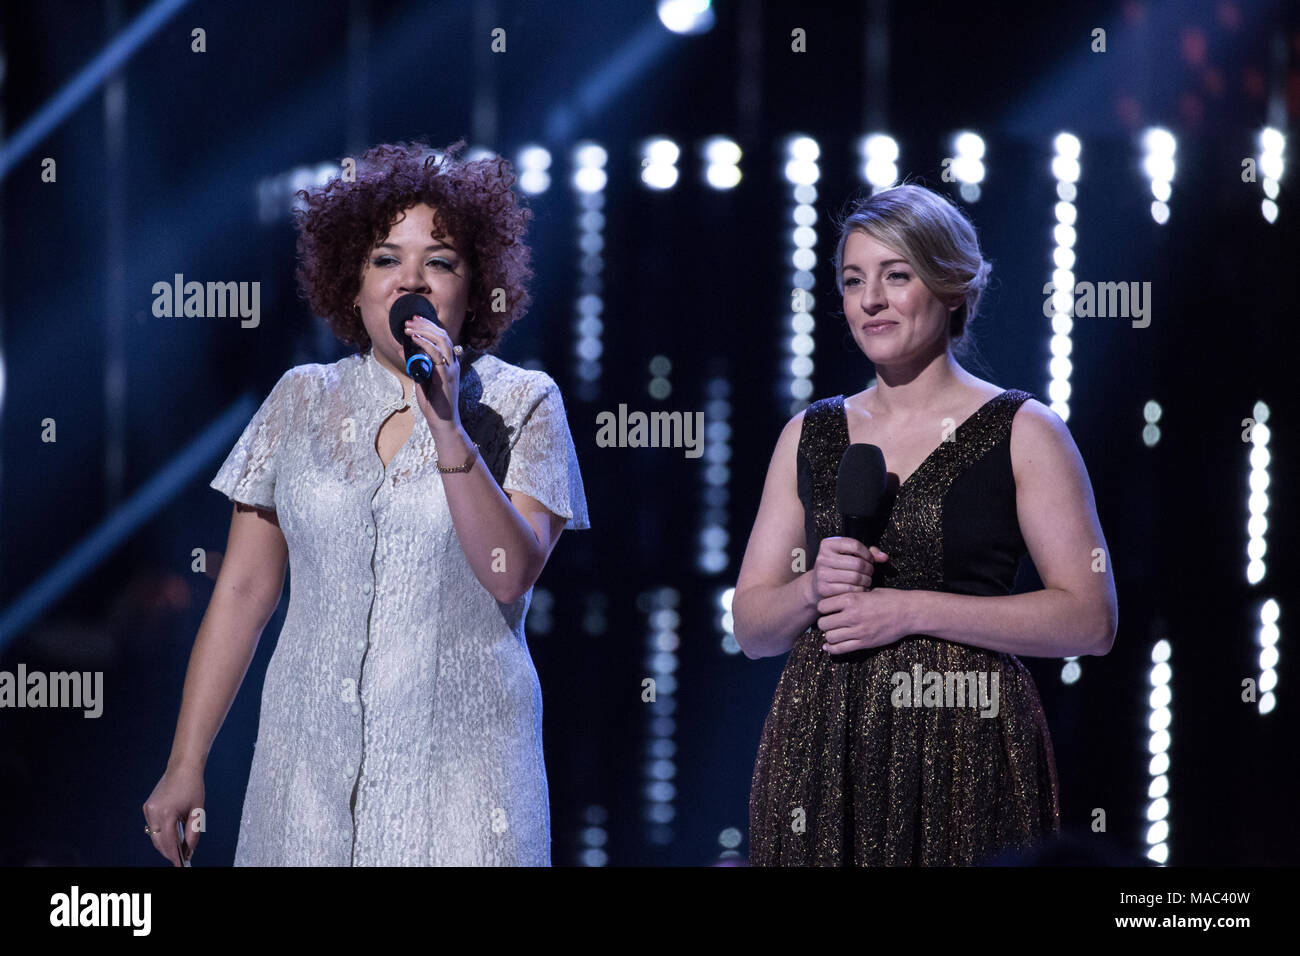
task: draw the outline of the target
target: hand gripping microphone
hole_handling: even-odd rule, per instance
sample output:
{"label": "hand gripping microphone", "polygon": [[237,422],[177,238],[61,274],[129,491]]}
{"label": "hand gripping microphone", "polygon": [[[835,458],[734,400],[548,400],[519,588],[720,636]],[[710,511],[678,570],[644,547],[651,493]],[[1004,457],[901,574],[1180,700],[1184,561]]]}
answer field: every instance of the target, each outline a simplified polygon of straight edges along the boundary
{"label": "hand gripping microphone", "polygon": [[405,332],[404,327],[407,319],[415,315],[429,319],[441,328],[443,327],[432,304],[424,297],[415,293],[409,293],[398,298],[393,304],[390,310],[389,322],[392,335],[402,346],[404,351],[406,372],[416,383],[424,383],[433,376],[433,360],[428,354],[421,350]]}
{"label": "hand gripping microphone", "polygon": [[855,443],[848,446],[842,457],[838,472],[837,487],[837,507],[842,519],[841,527],[843,536],[852,537],[869,547],[876,544],[883,529],[880,512],[886,489],[886,467],[881,449],[873,444]]}

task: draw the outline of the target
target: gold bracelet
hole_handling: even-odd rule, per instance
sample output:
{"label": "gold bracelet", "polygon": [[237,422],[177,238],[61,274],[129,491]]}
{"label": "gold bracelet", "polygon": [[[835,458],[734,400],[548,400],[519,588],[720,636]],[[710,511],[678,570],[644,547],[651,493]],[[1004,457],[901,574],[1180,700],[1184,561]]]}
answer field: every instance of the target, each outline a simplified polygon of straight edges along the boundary
{"label": "gold bracelet", "polygon": [[443,467],[440,462],[435,462],[439,471],[444,474],[464,473],[469,471],[477,459],[479,452],[479,447],[477,443],[473,443],[473,448],[466,463],[457,467]]}

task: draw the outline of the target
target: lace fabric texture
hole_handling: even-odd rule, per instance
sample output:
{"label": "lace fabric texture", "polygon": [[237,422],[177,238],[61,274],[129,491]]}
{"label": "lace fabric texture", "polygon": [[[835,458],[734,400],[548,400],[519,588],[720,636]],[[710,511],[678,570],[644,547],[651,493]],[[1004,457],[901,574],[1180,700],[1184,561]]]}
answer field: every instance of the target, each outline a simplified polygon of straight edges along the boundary
{"label": "lace fabric texture", "polygon": [[[967,865],[981,863],[1007,850],[1026,847],[1059,830],[1059,795],[1051,737],[1033,678],[1017,657],[915,634],[883,647],[836,657],[822,650],[824,633],[814,625],[797,638],[779,680],[761,738],[752,779],[750,809],[751,865]],[[1030,393],[1006,389],[959,426],[902,485],[889,505],[878,545],[891,559],[877,568],[875,587],[944,590],[944,530],[960,526],[963,515],[944,516],[944,500],[955,480],[1010,437],[1012,417]],[[841,534],[836,499],[837,468],[849,439],[842,395],[815,402],[805,413],[799,445],[800,496],[809,517],[808,555],[815,555],[821,538]],[[894,706],[895,674],[912,675],[918,666],[920,675],[975,672],[999,678],[997,716],[985,716],[974,706]],[[1014,574],[989,593],[1010,593]]]}
{"label": "lace fabric texture", "polygon": [[[550,865],[549,805],[542,747],[542,699],[523,628],[532,591],[510,605],[498,603],[476,578],[462,551],[446,500],[432,435],[417,404],[409,438],[385,468],[374,446],[381,424],[404,404],[402,382],[368,351],[328,364],[299,365],[285,373],[253,417],[210,485],[231,499],[275,511],[289,550],[290,601],[262,691],[258,734],[240,824],[235,865]],[[584,489],[561,395],[551,377],[472,350],[462,360],[459,411],[467,435],[480,446],[481,462],[504,489],[530,495],[574,529],[589,528]]]}

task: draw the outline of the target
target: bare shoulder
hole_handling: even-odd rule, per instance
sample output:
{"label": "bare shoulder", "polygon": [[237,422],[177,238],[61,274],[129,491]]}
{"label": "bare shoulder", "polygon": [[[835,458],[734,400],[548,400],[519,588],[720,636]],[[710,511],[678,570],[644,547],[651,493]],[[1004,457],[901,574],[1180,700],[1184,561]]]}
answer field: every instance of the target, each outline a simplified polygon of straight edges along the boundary
{"label": "bare shoulder", "polygon": [[1006,391],[1003,387],[991,382],[986,381],[972,375],[967,381],[965,386],[970,402],[986,403]]}
{"label": "bare shoulder", "polygon": [[793,440],[797,442],[801,434],[803,421],[807,410],[805,409],[792,416],[783,428],[777,443]]}
{"label": "bare shoulder", "polygon": [[805,409],[792,416],[783,427],[779,435],[772,454],[771,469],[793,472],[796,466],[797,451],[801,438]]}
{"label": "bare shoulder", "polygon": [[1036,399],[1030,398],[1023,402],[1013,418],[1010,440],[1010,451],[1014,475],[1017,481],[1044,466],[1058,475],[1062,470],[1073,471],[1082,469],[1082,460],[1068,427],[1056,412]]}

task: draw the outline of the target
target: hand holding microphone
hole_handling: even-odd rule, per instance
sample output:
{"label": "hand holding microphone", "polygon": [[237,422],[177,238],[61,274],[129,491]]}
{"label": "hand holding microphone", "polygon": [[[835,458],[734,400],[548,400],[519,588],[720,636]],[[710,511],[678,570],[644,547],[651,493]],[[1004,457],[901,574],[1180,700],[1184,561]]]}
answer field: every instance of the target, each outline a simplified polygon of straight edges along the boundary
{"label": "hand holding microphone", "polygon": [[416,382],[422,384],[428,381],[433,375],[434,363],[430,355],[423,351],[405,331],[406,321],[414,316],[424,317],[442,329],[435,309],[424,297],[416,293],[409,293],[398,298],[391,307],[389,319],[390,329],[396,341],[403,346],[407,374]]}
{"label": "hand holding microphone", "polygon": [[461,347],[455,346],[433,307],[426,298],[416,293],[409,293],[398,298],[390,309],[390,331],[403,348],[407,373],[416,384],[415,393],[418,404],[435,436],[460,430],[458,399]]}
{"label": "hand holding microphone", "polygon": [[872,585],[875,562],[888,560],[888,556],[875,546],[869,547],[851,537],[833,536],[822,539],[813,569],[813,590],[816,601],[847,592],[868,590]]}
{"label": "hand holding microphone", "polygon": [[908,632],[903,615],[904,594],[888,587],[881,592],[869,591],[875,581],[875,563],[889,560],[887,554],[871,543],[879,539],[886,516],[882,508],[887,478],[883,453],[876,445],[850,444],[842,458],[837,479],[837,508],[841,515],[842,535],[823,538],[814,568],[813,586],[818,600],[818,627],[826,637],[823,649],[834,656],[879,647],[899,639]]}
{"label": "hand holding microphone", "polygon": [[865,591],[873,585],[874,562],[887,560],[888,556],[873,544],[882,529],[880,512],[886,486],[886,468],[882,452],[877,446],[868,444],[850,444],[843,454],[837,476],[837,509],[840,513],[842,534],[822,539],[814,566],[814,592],[817,600],[852,591]]}

